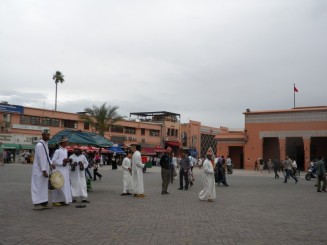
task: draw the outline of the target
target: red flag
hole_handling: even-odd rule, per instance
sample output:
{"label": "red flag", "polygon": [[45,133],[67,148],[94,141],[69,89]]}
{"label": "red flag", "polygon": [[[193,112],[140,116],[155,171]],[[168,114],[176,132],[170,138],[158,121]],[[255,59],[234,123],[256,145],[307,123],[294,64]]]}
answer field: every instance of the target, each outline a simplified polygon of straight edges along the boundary
{"label": "red flag", "polygon": [[294,92],[298,92],[298,90],[294,85]]}

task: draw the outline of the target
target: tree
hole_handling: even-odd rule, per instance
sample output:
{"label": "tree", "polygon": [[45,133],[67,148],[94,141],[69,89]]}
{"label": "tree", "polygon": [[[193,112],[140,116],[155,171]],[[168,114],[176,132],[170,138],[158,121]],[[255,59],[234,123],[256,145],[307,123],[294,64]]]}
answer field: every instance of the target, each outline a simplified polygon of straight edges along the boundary
{"label": "tree", "polygon": [[104,104],[103,104],[99,107],[93,105],[93,108],[85,108],[85,114],[80,114],[80,119],[81,119],[88,123],[92,126],[97,128],[96,129],[103,137],[106,130],[108,125],[114,125],[115,123],[124,119],[124,117],[119,115],[117,112],[118,106],[107,106],[105,102]]}
{"label": "tree", "polygon": [[55,100],[55,112],[57,109],[57,87],[58,83],[63,83],[64,81],[64,76],[60,71],[56,71],[56,72],[53,76],[53,80],[54,80],[56,85]]}

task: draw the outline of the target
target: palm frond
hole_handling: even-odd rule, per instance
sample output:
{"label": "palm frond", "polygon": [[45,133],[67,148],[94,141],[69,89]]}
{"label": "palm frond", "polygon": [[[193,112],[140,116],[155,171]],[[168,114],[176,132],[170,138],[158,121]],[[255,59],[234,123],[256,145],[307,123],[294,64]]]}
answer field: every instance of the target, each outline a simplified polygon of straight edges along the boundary
{"label": "palm frond", "polygon": [[94,104],[92,108],[88,107],[83,110],[87,113],[85,114],[80,115],[81,119],[93,126],[97,126],[99,133],[99,134],[103,136],[107,128],[107,125],[112,125],[119,121],[123,120],[126,117],[120,116],[116,111],[120,108],[117,106],[107,106],[105,101],[100,107],[99,107],[95,105]]}
{"label": "palm frond", "polygon": [[56,71],[56,72],[53,76],[53,81],[54,79],[56,84],[59,83],[63,83],[64,81],[64,76],[60,71]]}

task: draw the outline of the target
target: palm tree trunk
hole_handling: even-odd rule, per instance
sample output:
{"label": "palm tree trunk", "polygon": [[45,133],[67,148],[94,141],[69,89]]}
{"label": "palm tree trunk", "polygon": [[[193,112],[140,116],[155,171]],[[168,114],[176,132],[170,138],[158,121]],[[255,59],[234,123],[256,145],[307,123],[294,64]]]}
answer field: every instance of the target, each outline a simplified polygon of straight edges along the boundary
{"label": "palm tree trunk", "polygon": [[59,83],[56,83],[55,97],[55,112],[57,109],[57,84]]}

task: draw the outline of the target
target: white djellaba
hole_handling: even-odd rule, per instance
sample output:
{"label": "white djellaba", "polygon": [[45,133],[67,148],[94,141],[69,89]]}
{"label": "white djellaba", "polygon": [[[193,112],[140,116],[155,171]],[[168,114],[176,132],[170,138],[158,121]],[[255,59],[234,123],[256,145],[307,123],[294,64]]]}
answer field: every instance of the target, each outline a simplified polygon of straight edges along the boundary
{"label": "white djellaba", "polygon": [[131,170],[131,165],[130,152],[129,154],[129,158],[127,155],[124,159],[122,163],[123,173],[123,194],[125,194],[133,192],[134,187],[133,178]]}
{"label": "white djellaba", "polygon": [[49,159],[48,161],[49,154],[48,143],[42,139],[36,144],[35,149],[35,155],[33,165],[31,183],[31,189],[32,203],[34,204],[38,204],[46,202],[48,202],[48,178],[44,177],[43,172],[41,171],[45,171],[49,174],[50,167],[49,164]]}
{"label": "white djellaba", "polygon": [[132,159],[132,167],[134,186],[134,195],[139,195],[143,196],[144,194],[143,174],[144,163],[143,165],[141,155],[140,151],[136,150],[133,154]]}
{"label": "white djellaba", "polygon": [[68,163],[65,167],[63,162],[65,158],[66,160],[68,156],[67,148],[66,150],[64,147],[60,146],[55,152],[52,158],[52,161],[55,166],[57,171],[60,171],[64,178],[64,184],[61,188],[53,190],[52,197],[53,204],[54,203],[63,202],[66,204],[68,204],[72,202],[72,195],[70,179],[70,168]]}
{"label": "white djellaba", "polygon": [[[215,183],[214,173],[214,169],[211,161],[214,161],[214,156],[213,152],[211,148],[209,148],[207,152],[207,157],[203,163],[203,190],[200,191],[199,195],[199,199],[205,201],[209,201],[209,202],[216,198]],[[211,156],[211,159],[208,159],[208,156]]]}
{"label": "white djellaba", "polygon": [[88,162],[85,156],[82,154],[78,155],[74,154],[68,158],[72,159],[72,163],[77,163],[82,162],[84,169],[82,170],[81,171],[79,165],[76,166],[75,171],[70,171],[70,176],[71,186],[72,196],[75,201],[77,197],[82,197],[83,200],[86,200],[88,196],[87,192],[87,188],[85,174],[85,170],[88,166]]}

